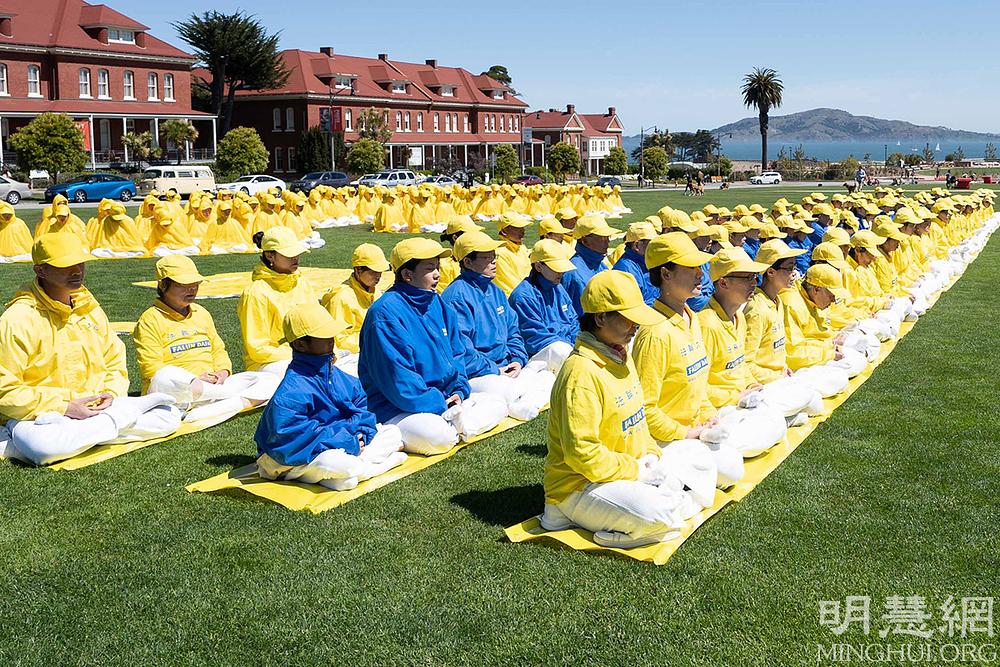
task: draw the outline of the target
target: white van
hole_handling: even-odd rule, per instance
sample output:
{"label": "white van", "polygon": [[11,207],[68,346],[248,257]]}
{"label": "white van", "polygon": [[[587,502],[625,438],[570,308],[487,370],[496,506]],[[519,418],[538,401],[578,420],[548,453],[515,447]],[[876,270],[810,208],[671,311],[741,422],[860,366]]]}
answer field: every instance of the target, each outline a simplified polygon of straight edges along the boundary
{"label": "white van", "polygon": [[206,166],[189,166],[165,165],[163,166],[151,166],[144,171],[138,187],[138,195],[143,196],[154,190],[163,193],[173,187],[180,195],[188,195],[196,190],[209,191],[215,190],[216,184],[212,170]]}

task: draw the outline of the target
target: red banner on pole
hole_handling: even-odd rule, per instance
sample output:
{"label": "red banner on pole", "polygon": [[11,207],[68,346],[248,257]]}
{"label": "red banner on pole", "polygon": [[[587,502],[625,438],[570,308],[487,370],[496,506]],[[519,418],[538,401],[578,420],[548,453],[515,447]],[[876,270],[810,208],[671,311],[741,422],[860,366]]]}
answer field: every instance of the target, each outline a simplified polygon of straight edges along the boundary
{"label": "red banner on pole", "polygon": [[89,152],[91,150],[90,123],[89,119],[83,119],[74,121],[83,136],[83,144],[84,150]]}
{"label": "red banner on pole", "polygon": [[344,132],[343,121],[343,109],[339,107],[334,107],[332,110],[332,132]]}

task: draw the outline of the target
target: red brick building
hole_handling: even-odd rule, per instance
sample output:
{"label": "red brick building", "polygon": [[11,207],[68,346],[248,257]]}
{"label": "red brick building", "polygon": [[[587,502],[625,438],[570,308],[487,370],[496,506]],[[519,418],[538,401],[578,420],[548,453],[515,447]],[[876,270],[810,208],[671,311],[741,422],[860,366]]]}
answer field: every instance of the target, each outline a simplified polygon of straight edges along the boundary
{"label": "red brick building", "polygon": [[[359,139],[359,120],[366,109],[380,110],[393,132],[387,146],[386,166],[428,169],[443,159],[466,165],[477,158],[488,159],[497,144],[510,144],[516,149],[519,144],[525,103],[513,96],[508,87],[486,76],[476,75],[462,68],[440,66],[435,59],[419,64],[391,60],[386,53],[374,58],[338,55],[329,47],[316,52],[291,49],[282,54],[291,75],[283,88],[267,91],[238,91],[232,125],[255,127],[271,153],[271,170],[278,174],[294,174],[300,171],[296,153],[301,131],[321,123],[321,114],[331,113],[342,118],[345,142],[349,144]],[[343,156],[334,156],[339,169],[344,167]]]}
{"label": "red brick building", "polygon": [[609,107],[607,114],[578,114],[574,105],[569,104],[564,111],[555,110],[527,112],[522,123],[531,131],[531,147],[525,151],[525,163],[529,165],[544,165],[547,152],[552,144],[562,142],[572,145],[580,152],[581,170],[590,175],[600,175],[603,171],[604,161],[612,147],[621,147],[623,126],[617,116],[615,107]]}
{"label": "red brick building", "polygon": [[[191,69],[194,57],[149,34],[146,26],[104,5],[92,5],[80,0],[3,0],[0,4],[0,163],[17,163],[7,137],[42,112],[62,112],[74,118],[82,130],[92,167],[129,159],[121,140],[123,132],[152,131],[156,144],[171,158],[180,152],[182,158],[190,161],[213,159],[215,145],[214,116],[191,110]],[[168,119],[187,119],[195,124],[200,136],[193,146],[174,148],[160,138],[159,122]]]}

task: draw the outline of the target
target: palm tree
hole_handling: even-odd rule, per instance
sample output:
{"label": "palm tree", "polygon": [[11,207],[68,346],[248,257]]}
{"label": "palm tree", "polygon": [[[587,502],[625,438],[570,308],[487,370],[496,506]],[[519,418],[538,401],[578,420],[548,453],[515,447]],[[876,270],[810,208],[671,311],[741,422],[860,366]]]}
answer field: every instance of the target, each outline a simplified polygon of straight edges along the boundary
{"label": "palm tree", "polygon": [[767,138],[769,111],[773,108],[780,107],[782,100],[783,84],[775,70],[768,68],[755,68],[752,72],[744,76],[741,90],[745,106],[758,109],[762,149],[761,158],[761,171],[767,171]]}
{"label": "palm tree", "polygon": [[196,141],[198,137],[198,133],[195,127],[187,120],[172,119],[163,122],[163,132],[167,140],[175,146],[178,152],[177,165],[181,164],[181,157],[187,144]]}

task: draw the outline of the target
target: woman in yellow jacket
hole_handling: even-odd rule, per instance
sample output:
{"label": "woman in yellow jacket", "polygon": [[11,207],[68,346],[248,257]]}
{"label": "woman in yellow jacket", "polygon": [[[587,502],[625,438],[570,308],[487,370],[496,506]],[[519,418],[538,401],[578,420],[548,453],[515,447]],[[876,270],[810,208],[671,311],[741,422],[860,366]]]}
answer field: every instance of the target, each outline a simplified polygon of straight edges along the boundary
{"label": "woman in yellow jacket", "polygon": [[181,218],[175,217],[176,208],[166,202],[160,202],[154,210],[154,224],[145,245],[152,255],[159,257],[176,254],[189,255],[195,255],[199,254],[199,248],[191,237],[185,221]]}
{"label": "woman in yellow jacket", "polygon": [[626,350],[639,325],[654,326],[663,318],[646,305],[633,277],[623,272],[608,271],[600,273],[589,283],[582,296],[584,313],[574,351],[563,365],[552,390],[548,426],[548,451],[544,472],[545,509],[540,522],[548,531],[578,526],[594,533],[594,540],[600,545],[627,548],[659,542],[671,536],[698,508],[689,495],[665,483],[668,474],[660,461],[660,449],[648,432],[643,405],[643,394],[634,364]]}
{"label": "woman in yellow jacket", "polygon": [[261,404],[270,398],[280,381],[277,376],[266,373],[245,372],[233,374],[231,362],[224,343],[218,334],[211,313],[194,302],[203,278],[190,258],[178,254],[157,260],[156,269],[158,299],[140,317],[132,334],[142,379],[143,393],[164,393],[174,397],[179,408],[186,411],[185,420],[190,421],[227,419],[248,407]]}
{"label": "woman in yellow jacket", "polygon": [[751,375],[760,383],[767,384],[790,374],[786,359],[786,340],[784,320],[784,305],[778,295],[792,286],[792,277],[795,270],[794,258],[805,253],[806,249],[793,249],[776,237],[763,243],[758,251],[757,261],[768,266],[765,270],[760,284],[744,310],[747,328],[745,341],[746,357]]}
{"label": "woman in yellow jacket", "polygon": [[789,368],[795,370],[821,364],[841,358],[839,344],[842,339],[831,326],[827,309],[839,297],[847,297],[840,287],[832,287],[834,280],[826,280],[832,274],[836,275],[835,282],[842,283],[839,274],[832,266],[814,265],[808,271],[801,283],[779,294],[784,306],[786,339],[786,357]]}
{"label": "woman in yellow jacket", "polygon": [[203,255],[214,255],[234,253],[245,253],[251,251],[253,244],[251,237],[245,228],[233,215],[234,202],[230,200],[223,200],[218,203],[212,222],[207,228],[205,234],[200,241],[200,250]]}
{"label": "woman in yellow jacket", "polygon": [[[85,224],[79,217],[72,213],[68,204],[64,203],[52,204],[52,216],[44,216],[36,227],[33,240],[37,241],[43,234],[64,232],[69,233],[77,237],[83,247],[87,249],[86,230]],[[66,199],[57,194],[56,199]]]}
{"label": "woman in yellow jacket", "polygon": [[378,286],[383,274],[391,268],[381,248],[373,244],[366,243],[358,246],[352,254],[352,274],[345,282],[332,288],[321,298],[320,302],[337,321],[347,325],[335,338],[336,364],[338,368],[357,378],[360,347],[359,342],[360,331],[368,309],[380,295]]}
{"label": "woman in yellow jacket", "polygon": [[275,227],[281,226],[280,201],[269,193],[260,193],[257,198],[260,203],[260,207],[254,218],[253,236],[261,232],[266,232]]}
{"label": "woman in yellow jacket", "polygon": [[134,219],[140,238],[145,243],[149,236],[154,221],[155,209],[160,200],[155,190],[144,197],[137,214]]}
{"label": "woman in yellow jacket", "polygon": [[504,245],[496,250],[496,276],[493,281],[508,298],[518,284],[527,277],[531,270],[530,251],[524,244],[525,229],[532,223],[518,215],[501,215],[498,225],[500,240],[504,241]]}
{"label": "woman in yellow jacket", "polygon": [[110,202],[106,216],[95,222],[93,226],[88,228],[88,235],[87,244],[92,254],[97,257],[110,258],[132,258],[145,256],[147,252],[134,220],[128,215],[124,204],[120,202]]}
{"label": "woman in yellow jacket", "polygon": [[32,235],[25,222],[16,216],[14,207],[6,201],[0,201],[0,264],[12,262],[25,261],[30,259],[32,240]]}
{"label": "woman in yellow jacket", "polygon": [[241,327],[244,349],[244,365],[247,370],[273,373],[282,377],[292,357],[290,346],[283,341],[282,323],[285,313],[294,305],[319,300],[311,283],[299,271],[299,256],[307,250],[290,229],[277,225],[253,238],[262,250],[260,263],[253,270],[251,284],[245,288],[239,300],[237,309]]}
{"label": "woman in yellow jacket", "polygon": [[374,232],[405,232],[410,228],[404,217],[402,203],[394,190],[388,188],[382,196],[382,202],[375,214],[372,223]]}

